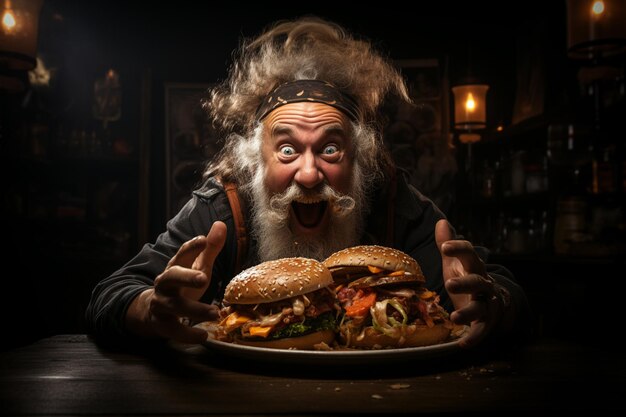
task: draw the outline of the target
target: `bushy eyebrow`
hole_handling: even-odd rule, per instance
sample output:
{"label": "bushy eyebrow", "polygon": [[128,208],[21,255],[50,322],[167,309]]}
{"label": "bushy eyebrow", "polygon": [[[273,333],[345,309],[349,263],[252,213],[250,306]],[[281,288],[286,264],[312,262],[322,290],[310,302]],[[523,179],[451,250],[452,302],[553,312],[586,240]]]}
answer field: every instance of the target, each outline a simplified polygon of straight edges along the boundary
{"label": "bushy eyebrow", "polygon": [[[339,123],[333,123],[323,128],[326,135],[335,134],[341,135],[343,136],[347,136],[346,129]],[[272,128],[271,132],[272,136],[281,135],[281,134],[290,135],[292,134],[293,130],[291,127],[283,125],[278,124]]]}
{"label": "bushy eyebrow", "polygon": [[275,136],[283,134],[287,135],[291,135],[292,131],[293,131],[292,128],[288,127],[288,126],[277,125],[272,128],[271,133],[272,136]]}
{"label": "bushy eyebrow", "polygon": [[324,130],[326,135],[335,134],[337,134],[343,136],[347,136],[348,134],[344,128],[344,127],[339,124],[328,125]]}

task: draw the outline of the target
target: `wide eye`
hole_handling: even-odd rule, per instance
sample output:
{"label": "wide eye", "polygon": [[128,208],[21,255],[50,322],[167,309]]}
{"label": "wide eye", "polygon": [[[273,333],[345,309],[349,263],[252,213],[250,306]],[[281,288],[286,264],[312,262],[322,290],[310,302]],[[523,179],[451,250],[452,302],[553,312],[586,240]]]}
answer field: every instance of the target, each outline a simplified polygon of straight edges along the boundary
{"label": "wide eye", "polygon": [[338,152],[338,147],[335,145],[329,145],[325,146],[322,152],[325,155],[332,155]]}
{"label": "wide eye", "polygon": [[293,156],[296,152],[294,147],[289,145],[285,145],[280,148],[279,151],[282,156],[286,156],[288,157]]}

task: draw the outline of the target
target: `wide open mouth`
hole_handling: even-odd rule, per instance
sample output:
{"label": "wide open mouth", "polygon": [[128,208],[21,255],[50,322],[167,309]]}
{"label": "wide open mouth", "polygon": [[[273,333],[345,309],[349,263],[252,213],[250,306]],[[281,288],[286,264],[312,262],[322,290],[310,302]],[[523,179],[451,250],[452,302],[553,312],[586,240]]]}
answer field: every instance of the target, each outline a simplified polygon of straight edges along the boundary
{"label": "wide open mouth", "polygon": [[297,220],[300,225],[307,228],[313,228],[319,225],[324,217],[328,205],[328,201],[306,202],[293,201],[291,206]]}

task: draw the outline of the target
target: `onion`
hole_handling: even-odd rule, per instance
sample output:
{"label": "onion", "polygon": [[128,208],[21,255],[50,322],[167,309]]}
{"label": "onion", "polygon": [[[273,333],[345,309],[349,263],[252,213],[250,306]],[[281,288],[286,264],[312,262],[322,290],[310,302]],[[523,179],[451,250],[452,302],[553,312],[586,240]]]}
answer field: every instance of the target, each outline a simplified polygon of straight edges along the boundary
{"label": "onion", "polygon": [[281,312],[263,317],[258,323],[258,325],[263,326],[273,326],[279,323],[281,319],[283,314],[282,311]]}
{"label": "onion", "polygon": [[[408,317],[401,304],[395,299],[388,299],[376,302],[374,306],[370,307],[370,312],[372,316],[372,324],[375,329],[389,336],[396,337],[404,332],[404,329],[408,320]],[[392,317],[388,317],[386,312],[387,308],[387,305],[390,305],[398,311],[399,311],[403,318],[402,322],[399,322]]]}
{"label": "onion", "polygon": [[303,315],[304,313],[305,304],[301,298],[299,297],[295,297],[292,302],[294,315],[299,316]]}
{"label": "onion", "polygon": [[311,304],[311,302],[307,296],[306,295],[302,295],[302,297],[304,300],[304,306],[307,307]]}

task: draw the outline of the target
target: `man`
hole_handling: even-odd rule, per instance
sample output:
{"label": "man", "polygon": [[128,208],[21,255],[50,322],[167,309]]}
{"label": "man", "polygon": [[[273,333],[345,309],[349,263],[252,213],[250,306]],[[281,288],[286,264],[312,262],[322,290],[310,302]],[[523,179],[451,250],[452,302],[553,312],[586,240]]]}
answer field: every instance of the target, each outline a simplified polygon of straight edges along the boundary
{"label": "man", "polygon": [[527,306],[523,291],[508,277],[505,268],[484,264],[469,241],[457,240],[443,213],[413,187],[395,170],[383,146],[380,131],[379,108],[389,94],[409,102],[405,84],[399,72],[366,42],[353,38],[340,27],[318,19],[308,18],[279,24],[243,45],[228,80],[213,90],[205,104],[212,117],[229,136],[220,155],[207,166],[204,183],[153,244],[146,245],[135,258],[95,287],[86,317],[95,335],[123,339],[153,337],[200,344],[207,337],[205,331],[185,325],[186,319],[196,322],[217,318],[217,307],[210,302],[220,301],[226,283],[241,269],[266,260],[301,255],[321,260],[337,250],[363,243],[375,243],[398,248],[414,257],[422,266],[429,288],[440,293],[455,323],[471,324],[471,331],[462,343],[471,347],[489,335],[510,332],[525,314]]}

